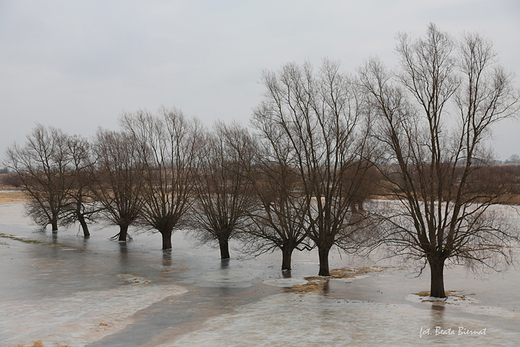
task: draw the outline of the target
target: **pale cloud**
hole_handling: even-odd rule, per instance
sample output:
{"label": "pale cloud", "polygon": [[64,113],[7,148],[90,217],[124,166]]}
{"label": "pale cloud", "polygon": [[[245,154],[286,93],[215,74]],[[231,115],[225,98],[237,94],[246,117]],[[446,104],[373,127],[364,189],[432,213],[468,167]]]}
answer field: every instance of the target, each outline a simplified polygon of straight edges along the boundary
{"label": "pale cloud", "polygon": [[[157,109],[160,105],[180,107],[187,115],[196,116],[209,125],[216,119],[247,121],[263,92],[259,81],[262,70],[277,70],[283,63],[309,61],[317,66],[324,57],[341,61],[344,70],[353,71],[369,56],[378,56],[390,66],[397,62],[394,54],[395,36],[400,31],[423,35],[430,21],[455,36],[465,31],[479,31],[492,39],[504,65],[520,76],[520,5],[515,1],[379,1],[375,0],[359,2],[333,0],[323,1],[90,1],[5,1],[0,1],[0,116],[2,120],[0,131],[0,157],[13,141],[21,142],[36,122],[59,127],[70,133],[93,134],[98,126],[117,128],[117,117],[122,110],[133,111],[139,108]],[[520,123],[509,123],[495,132],[495,146],[502,160],[520,151],[520,138],[510,130],[520,128]]]}

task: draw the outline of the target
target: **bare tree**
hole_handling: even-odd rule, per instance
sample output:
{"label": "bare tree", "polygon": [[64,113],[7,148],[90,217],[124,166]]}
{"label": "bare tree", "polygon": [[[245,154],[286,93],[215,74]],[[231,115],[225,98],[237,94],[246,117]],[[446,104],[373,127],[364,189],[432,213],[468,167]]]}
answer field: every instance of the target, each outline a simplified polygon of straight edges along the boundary
{"label": "bare tree", "polygon": [[507,159],[505,161],[506,164],[511,163],[515,163],[513,164],[520,163],[520,156],[518,154],[514,154],[512,155]]}
{"label": "bare tree", "polygon": [[[266,72],[263,76],[266,93],[264,100],[254,113],[253,126],[260,130],[263,137],[271,136],[266,133],[271,132],[275,137],[289,141],[287,157],[289,165],[294,168],[301,183],[301,190],[306,208],[305,216],[307,236],[314,242],[318,249],[320,265],[319,275],[329,276],[328,254],[334,244],[346,248],[350,246],[357,229],[353,226],[359,219],[351,219],[352,199],[359,187],[359,180],[368,167],[364,158],[369,156],[369,147],[367,143],[368,124],[358,89],[352,79],[339,71],[339,65],[325,60],[320,70],[316,74],[310,65],[286,64],[278,73]],[[349,181],[344,178],[347,174],[353,175]],[[277,147],[277,138],[273,144]]]}
{"label": "bare tree", "polygon": [[371,110],[377,114],[377,127],[374,134],[387,150],[387,165],[381,169],[401,207],[383,216],[387,224],[384,242],[393,246],[396,253],[424,260],[424,265],[429,264],[431,275],[431,296],[445,297],[443,274],[445,263],[448,258],[455,263],[482,263],[494,268],[499,264],[496,255],[501,255],[506,261],[510,260],[509,247],[515,236],[502,222],[491,207],[505,191],[498,184],[489,190],[479,183],[479,173],[490,161],[484,143],[491,126],[497,122],[516,113],[518,109],[518,92],[512,89],[511,79],[497,63],[490,42],[477,35],[466,35],[458,43],[431,24],[425,37],[413,40],[407,35],[399,35],[397,51],[401,59],[401,69],[397,75],[391,74],[376,60],[369,61],[360,72],[362,83],[371,102]]}
{"label": "bare tree", "polygon": [[65,225],[70,225],[78,222],[82,229],[85,238],[91,237],[86,220],[94,221],[94,215],[100,210],[96,207],[92,196],[90,187],[93,170],[93,163],[90,145],[86,139],[77,135],[67,137],[67,146],[71,161],[69,180],[72,180],[69,184],[70,188],[60,219],[60,224]]}
{"label": "bare tree", "polygon": [[143,167],[143,173],[142,210],[141,215],[145,224],[162,234],[162,249],[172,249],[171,236],[174,229],[190,206],[193,189],[192,175],[197,153],[200,143],[199,139],[201,127],[197,121],[186,119],[180,110],[163,108],[158,111],[158,115],[154,115],[146,111],[138,111],[132,114],[123,114],[120,120],[123,127],[135,140],[138,147],[139,157]]}
{"label": "bare tree", "polygon": [[295,168],[290,165],[289,154],[291,145],[288,138],[269,130],[268,122],[261,131],[263,140],[254,137],[245,129],[236,124],[226,128],[225,136],[228,142],[235,152],[234,156],[238,158],[243,172],[249,181],[260,204],[261,208],[251,209],[250,214],[252,222],[246,230],[248,237],[244,238],[245,243],[249,251],[259,254],[277,249],[282,251],[282,271],[291,270],[291,262],[293,250],[313,249],[307,241],[306,230],[306,214],[308,201],[304,197],[302,193],[301,182]]}
{"label": "bare tree", "polygon": [[23,189],[31,196],[31,202],[26,205],[27,211],[36,223],[44,227],[51,223],[53,233],[58,231],[58,219],[63,210],[72,187],[71,172],[73,172],[74,162],[68,147],[68,137],[61,130],[51,127],[47,128],[39,123],[27,137],[27,141],[23,147],[14,144],[7,149],[6,156],[6,164],[8,168],[17,174],[21,181]]}
{"label": "bare tree", "polygon": [[102,214],[112,223],[119,226],[118,240],[123,242],[127,241],[129,225],[135,224],[139,216],[141,207],[142,179],[142,167],[138,150],[134,139],[130,134],[99,129],[96,135],[96,140],[94,146],[94,151],[96,155],[96,164],[95,173],[92,182],[92,190],[96,201],[102,205]]}
{"label": "bare tree", "polygon": [[252,187],[243,170],[232,150],[226,143],[224,136],[224,124],[216,123],[212,132],[206,134],[203,148],[198,156],[198,162],[193,181],[195,193],[195,201],[192,209],[193,213],[191,217],[194,230],[198,232],[199,239],[204,242],[218,240],[222,260],[230,258],[229,249],[229,239],[238,236],[239,231],[244,230],[249,223],[249,215],[255,206],[256,198],[253,193]]}

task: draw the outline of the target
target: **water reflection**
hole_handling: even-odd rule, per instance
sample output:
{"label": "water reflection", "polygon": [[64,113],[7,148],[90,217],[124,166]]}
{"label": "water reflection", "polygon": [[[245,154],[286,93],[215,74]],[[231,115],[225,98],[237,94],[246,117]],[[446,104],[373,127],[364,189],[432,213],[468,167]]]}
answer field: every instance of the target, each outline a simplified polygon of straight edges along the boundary
{"label": "water reflection", "polygon": [[162,258],[163,262],[163,266],[168,267],[172,265],[172,250],[170,249],[168,250],[163,250],[163,256]]}
{"label": "water reflection", "polygon": [[323,285],[322,291],[323,295],[327,296],[330,292],[330,281],[328,280],[327,279]]}
{"label": "water reflection", "polygon": [[119,258],[119,271],[117,271],[124,274],[128,273],[131,273],[131,269],[129,256],[129,252],[128,247],[126,242],[118,242],[120,255]]}
{"label": "water reflection", "polygon": [[445,325],[444,320],[445,308],[445,304],[443,303],[433,303],[432,302],[430,314],[431,312],[432,327],[435,327],[439,326],[443,327]]}
{"label": "water reflection", "polygon": [[91,239],[89,238],[85,238],[84,237],[83,242],[81,245],[81,250],[84,251],[88,251],[89,247],[89,242],[87,242]]}
{"label": "water reflection", "polygon": [[228,269],[230,264],[230,259],[228,258],[226,259],[221,259],[220,268],[223,269]]}
{"label": "water reflection", "polygon": [[119,247],[121,256],[127,257],[128,253],[128,248],[126,242],[118,242]]}

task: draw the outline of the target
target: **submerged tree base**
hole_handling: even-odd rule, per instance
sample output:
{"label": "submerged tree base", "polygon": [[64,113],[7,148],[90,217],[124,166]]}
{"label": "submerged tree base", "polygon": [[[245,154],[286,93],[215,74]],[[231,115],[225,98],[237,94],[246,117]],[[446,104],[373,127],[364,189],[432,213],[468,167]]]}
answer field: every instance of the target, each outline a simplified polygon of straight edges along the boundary
{"label": "submerged tree base", "polygon": [[121,242],[132,241],[133,239],[132,237],[127,234],[125,239],[121,239],[121,233],[117,233],[117,234],[109,238],[112,241],[117,241]]}
{"label": "submerged tree base", "polygon": [[470,297],[476,295],[475,293],[468,293],[464,294],[460,291],[450,290],[445,291],[446,297],[444,298],[440,298],[431,296],[431,291],[423,291],[412,294],[419,296],[421,298],[421,302],[425,303],[430,302],[445,302],[450,303],[446,301],[454,297],[455,302],[456,301],[464,300],[469,301],[474,301],[476,300]]}

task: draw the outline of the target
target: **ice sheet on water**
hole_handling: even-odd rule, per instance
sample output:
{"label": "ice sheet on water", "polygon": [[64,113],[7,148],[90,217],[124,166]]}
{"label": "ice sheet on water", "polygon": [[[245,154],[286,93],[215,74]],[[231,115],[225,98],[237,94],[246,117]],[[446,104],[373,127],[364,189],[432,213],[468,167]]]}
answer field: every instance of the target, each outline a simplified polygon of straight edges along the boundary
{"label": "ice sheet on water", "polygon": [[87,343],[95,341],[125,328],[126,325],[132,322],[132,317],[136,312],[170,296],[177,295],[187,292],[184,288],[174,285],[156,285],[144,278],[130,274],[121,274],[117,276],[131,285],[122,285],[115,289],[100,291],[83,291],[67,297],[56,297],[47,299],[0,302],[0,325],[4,329],[3,333],[11,338],[4,340],[0,340],[1,345],[15,345],[41,339],[46,346],[50,346],[66,344],[72,347],[77,346],[83,346]]}
{"label": "ice sheet on water", "polygon": [[307,280],[302,277],[298,278],[287,278],[271,279],[265,280],[261,283],[272,286],[284,288],[290,288],[296,285],[302,285],[307,283]]}
{"label": "ice sheet on water", "polygon": [[207,272],[202,275],[202,281],[198,284],[202,286],[207,286],[211,287],[216,286],[226,285],[234,287],[239,287],[243,288],[252,286],[254,279],[262,272],[258,270],[249,269],[245,268],[224,268]]}
{"label": "ice sheet on water", "polygon": [[[203,346],[243,346],[246,340],[248,346],[369,346],[377,345],[408,346],[432,345],[442,343],[457,345],[487,346],[492,345],[506,345],[518,339],[518,334],[486,326],[484,322],[467,318],[449,317],[438,317],[427,309],[421,310],[411,305],[375,303],[334,299],[319,295],[300,295],[287,293],[268,297],[256,303],[240,307],[234,313],[222,315],[207,321],[201,329],[159,346],[162,347]],[[481,336],[458,335],[459,328],[475,331],[486,329],[486,335]],[[438,325],[443,330],[452,329],[454,334],[447,336],[434,334]],[[432,334],[420,336],[420,332],[427,328],[431,329]]]}
{"label": "ice sheet on water", "polygon": [[465,312],[477,315],[486,315],[511,319],[517,319],[520,323],[520,314],[501,307],[495,307],[482,305],[480,301],[470,296],[473,294],[464,294],[460,292],[453,292],[447,295],[449,296],[443,299],[426,296],[422,296],[415,294],[411,294],[406,297],[406,300],[416,303],[424,303],[428,304],[435,303],[439,305],[448,305],[452,307],[456,307],[462,311]]}
{"label": "ice sheet on water", "polygon": [[28,221],[24,214],[24,211],[21,203],[2,203],[0,206],[0,214],[2,218],[2,225],[27,225]]}

